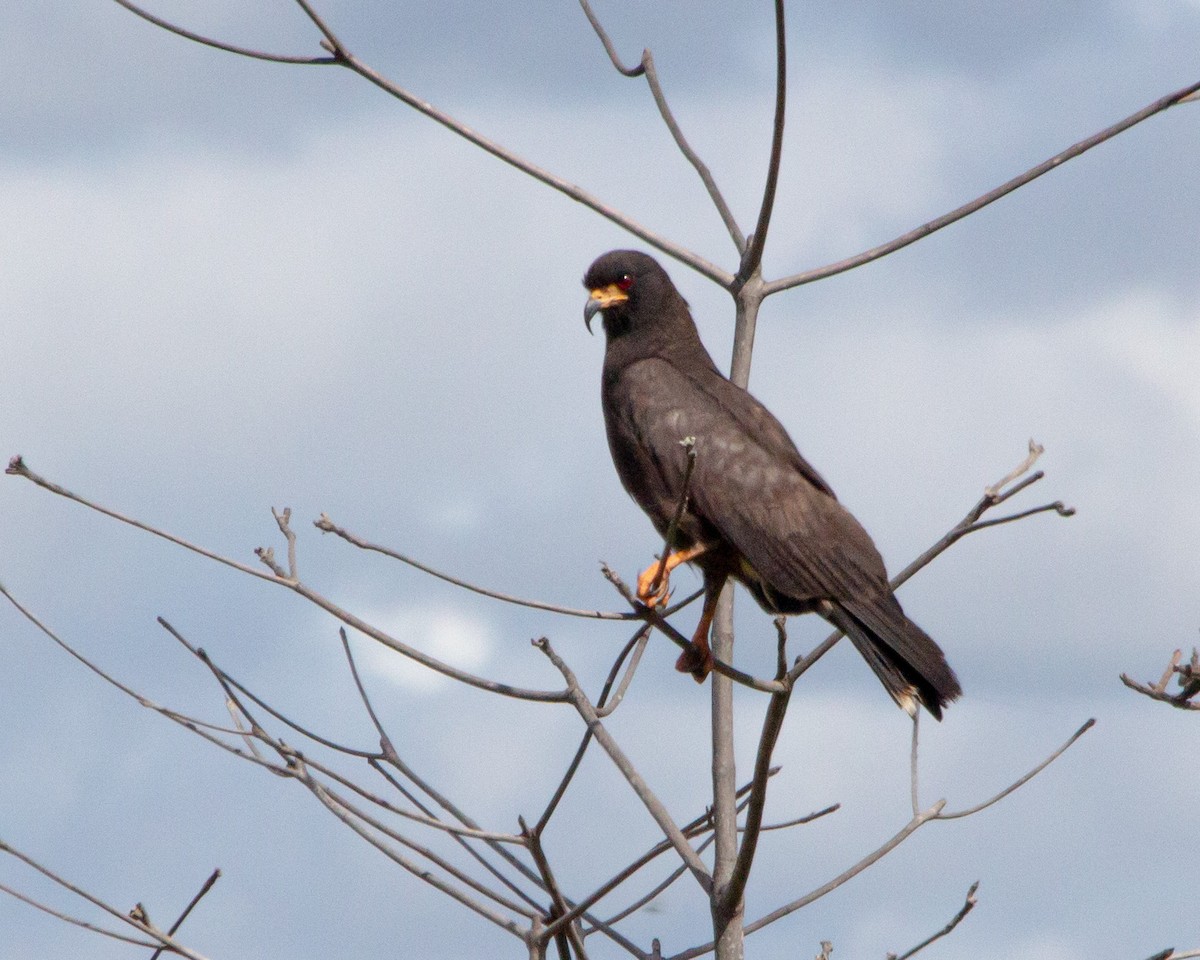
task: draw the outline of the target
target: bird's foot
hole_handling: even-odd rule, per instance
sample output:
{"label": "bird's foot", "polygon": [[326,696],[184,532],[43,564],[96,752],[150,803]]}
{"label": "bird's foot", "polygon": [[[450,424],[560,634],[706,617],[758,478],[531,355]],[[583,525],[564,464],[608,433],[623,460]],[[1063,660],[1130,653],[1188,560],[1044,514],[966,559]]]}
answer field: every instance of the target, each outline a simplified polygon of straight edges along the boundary
{"label": "bird's foot", "polygon": [[713,668],[713,657],[706,639],[695,641],[682,652],[677,660],[675,667],[677,671],[684,673],[690,673],[698,683],[703,683]]}
{"label": "bird's foot", "polygon": [[636,596],[639,601],[652,609],[668,605],[671,594],[669,583],[669,575],[661,561],[656,561],[639,574]]}

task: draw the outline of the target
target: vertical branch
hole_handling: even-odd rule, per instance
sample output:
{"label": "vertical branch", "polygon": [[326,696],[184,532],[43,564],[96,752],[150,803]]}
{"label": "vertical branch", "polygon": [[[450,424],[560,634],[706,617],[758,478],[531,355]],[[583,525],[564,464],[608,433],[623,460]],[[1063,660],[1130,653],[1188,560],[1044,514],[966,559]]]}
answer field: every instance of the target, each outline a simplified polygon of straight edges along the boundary
{"label": "vertical branch", "polygon": [[[792,687],[786,683],[784,689],[772,696],[767,708],[759,741],[741,846],[727,886],[721,891],[724,909],[732,912],[739,909],[752,866],[761,830],[768,783],[771,773],[770,761],[789,705]],[[784,683],[787,673],[785,618],[779,617],[775,622],[779,637],[776,679]]]}
{"label": "vertical branch", "polygon": [[[737,833],[736,762],[734,745],[733,684],[730,678],[714,672],[712,676],[712,753],[713,819],[715,839],[713,881],[711,901],[717,960],[741,960],[744,954],[741,897],[730,903],[725,893],[734,874],[738,854]],[[720,596],[715,614],[712,648],[715,657],[726,662],[732,661],[734,639],[733,630],[733,586],[728,581]]]}
{"label": "vertical branch", "polygon": [[786,47],[784,13],[784,0],[775,0],[776,45],[777,61],[775,113],[774,119],[772,145],[762,203],[755,229],[742,261],[738,276],[742,281],[759,272],[768,229],[774,205],[781,159],[786,105]]}

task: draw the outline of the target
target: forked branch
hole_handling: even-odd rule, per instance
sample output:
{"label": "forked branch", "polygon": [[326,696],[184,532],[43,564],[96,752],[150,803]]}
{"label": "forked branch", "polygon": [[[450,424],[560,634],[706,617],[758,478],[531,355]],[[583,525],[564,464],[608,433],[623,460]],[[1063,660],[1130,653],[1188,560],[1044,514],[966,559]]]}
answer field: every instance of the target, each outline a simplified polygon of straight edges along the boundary
{"label": "forked branch", "polygon": [[[1200,710],[1200,700],[1195,699],[1200,692],[1200,651],[1194,648],[1189,663],[1181,664],[1182,651],[1176,648],[1159,681],[1155,683],[1142,683],[1134,680],[1127,674],[1121,673],[1120,678],[1125,686],[1151,699],[1166,703],[1179,709],[1194,711]],[[1168,694],[1167,687],[1173,676],[1176,680],[1180,690]]]}

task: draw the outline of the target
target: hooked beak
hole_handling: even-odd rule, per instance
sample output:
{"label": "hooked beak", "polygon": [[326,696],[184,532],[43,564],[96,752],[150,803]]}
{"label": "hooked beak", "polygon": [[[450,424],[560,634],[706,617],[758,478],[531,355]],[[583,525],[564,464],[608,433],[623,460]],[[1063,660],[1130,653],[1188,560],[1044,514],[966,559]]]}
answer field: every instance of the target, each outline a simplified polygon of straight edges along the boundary
{"label": "hooked beak", "polygon": [[584,313],[585,325],[591,334],[591,321],[597,312],[627,301],[629,297],[627,292],[619,287],[615,282],[604,287],[594,289],[590,291],[589,299],[585,307]]}

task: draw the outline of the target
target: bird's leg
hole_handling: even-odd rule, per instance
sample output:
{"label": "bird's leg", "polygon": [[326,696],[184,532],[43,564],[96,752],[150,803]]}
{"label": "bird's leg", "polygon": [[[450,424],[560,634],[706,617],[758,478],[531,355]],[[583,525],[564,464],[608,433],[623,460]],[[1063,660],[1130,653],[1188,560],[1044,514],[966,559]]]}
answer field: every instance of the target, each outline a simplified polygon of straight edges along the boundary
{"label": "bird's leg", "polygon": [[697,543],[684,550],[669,552],[642,571],[638,578],[637,599],[651,608],[666,604],[669,597],[669,574],[680,564],[689,562],[709,549],[707,544]]}
{"label": "bird's leg", "polygon": [[713,659],[708,639],[718,599],[727,577],[705,577],[705,598],[699,622],[692,638],[691,645],[680,654],[675,666],[677,671],[691,674],[698,683],[702,683],[713,669]]}

